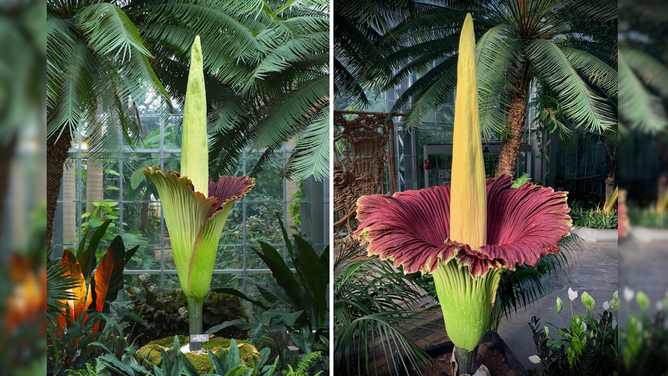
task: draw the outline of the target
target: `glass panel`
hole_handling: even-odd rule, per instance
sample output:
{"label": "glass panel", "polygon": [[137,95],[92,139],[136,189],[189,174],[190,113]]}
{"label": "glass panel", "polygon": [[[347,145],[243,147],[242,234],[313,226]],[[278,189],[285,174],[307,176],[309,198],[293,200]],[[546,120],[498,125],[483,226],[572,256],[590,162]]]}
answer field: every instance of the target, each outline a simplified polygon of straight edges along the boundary
{"label": "glass panel", "polygon": [[159,210],[159,203],[154,203],[145,202],[143,203],[126,203],[122,204],[123,210],[123,228],[124,234],[133,235],[138,239],[133,244],[160,244],[161,228],[161,224]]}
{"label": "glass panel", "polygon": [[150,200],[150,196],[155,190],[154,184],[143,175],[142,170],[147,167],[154,166],[160,166],[160,157],[159,153],[146,153],[138,154],[137,158],[130,160],[125,160],[123,167],[123,199],[127,201],[146,201]]}
{"label": "glass panel", "polygon": [[[262,296],[259,292],[256,286],[251,283],[246,282],[246,295],[250,298],[261,302],[265,305],[270,306],[270,305]],[[249,303],[245,303],[247,314],[250,317],[261,314],[262,310],[258,307],[254,305]],[[266,281],[267,278],[272,278],[267,274],[248,274],[247,276],[251,279],[261,283]]]}
{"label": "glass panel", "polygon": [[165,274],[164,277],[164,282],[163,287],[164,291],[171,291],[177,289],[181,289],[180,283],[177,274]]}
{"label": "glass panel", "polygon": [[283,220],[283,204],[280,202],[269,201],[261,204],[255,203],[250,203],[246,204],[247,212],[247,221],[246,225],[247,235],[247,241],[249,246],[258,246],[257,240],[272,244],[283,244],[281,227],[276,217],[277,213]]}
{"label": "glass panel", "polygon": [[172,252],[172,248],[170,239],[166,223],[165,223],[164,246],[164,269],[167,270],[176,270],[176,269]]}
{"label": "glass panel", "polygon": [[164,149],[180,149],[182,145],[181,139],[182,133],[181,124],[183,120],[179,117],[170,117],[165,123]]}
{"label": "glass panel", "polygon": [[216,259],[215,269],[243,269],[243,246],[239,245],[228,245],[221,244],[219,247]]}
{"label": "glass panel", "polygon": [[[283,180],[278,178],[281,174],[283,170],[283,157],[282,153],[273,153],[271,157],[263,164],[262,171],[255,176],[256,182],[255,186],[247,196],[247,200],[252,201],[260,201],[273,200],[282,201],[284,193]],[[259,160],[261,153],[249,153],[247,164],[247,171],[250,172]]]}
{"label": "glass panel", "polygon": [[163,170],[168,173],[173,171],[180,172],[180,153],[164,153],[164,165]]}
{"label": "glass panel", "polygon": [[[160,274],[153,274],[146,273],[142,274],[125,274],[125,287],[132,287],[136,289],[140,289],[142,295],[143,293],[143,287],[144,285],[149,288],[153,292],[158,293],[160,290],[160,281],[161,277]],[[124,300],[128,300],[126,296]]]}

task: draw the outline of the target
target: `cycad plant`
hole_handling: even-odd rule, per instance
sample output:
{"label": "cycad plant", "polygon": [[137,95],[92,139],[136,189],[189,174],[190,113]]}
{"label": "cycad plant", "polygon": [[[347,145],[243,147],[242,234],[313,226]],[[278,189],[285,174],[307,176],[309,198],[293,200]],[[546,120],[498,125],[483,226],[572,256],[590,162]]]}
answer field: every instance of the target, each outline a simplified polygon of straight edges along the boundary
{"label": "cycad plant", "polygon": [[[211,158],[210,171],[212,177],[232,173],[241,154],[248,145],[265,152],[251,171],[251,177],[260,170],[264,162],[289,139],[296,136],[300,138],[285,174],[322,180],[327,174],[329,163],[328,123],[329,105],[329,2],[325,0],[240,2],[200,0],[171,0],[167,2],[156,2],[148,0],[133,0],[130,9],[142,34],[154,47],[160,69],[156,72],[175,100],[182,101],[185,96],[189,42],[196,33],[202,37],[211,137],[210,153]],[[226,30],[223,36],[219,30]]]}
{"label": "cycad plant", "polygon": [[[254,179],[246,176],[238,177],[222,176],[216,184],[208,179],[208,156],[206,110],[206,95],[203,74],[202,50],[199,36],[195,36],[192,47],[191,62],[184,112],[183,143],[181,157],[181,174],[175,172],[167,173],[154,166],[146,168],[143,172],[155,185],[159,193],[165,217],[165,221],[170,233],[175,263],[181,287],[188,300],[190,320],[190,334],[203,334],[202,319],[203,299],[209,290],[220,237],[233,203],[251,190],[254,185]],[[189,348],[194,351],[203,349],[201,343],[192,341]]]}
{"label": "cycad plant", "polygon": [[359,256],[359,248],[347,248],[341,247],[334,263],[334,316],[335,324],[334,345],[334,366],[338,374],[347,375],[378,375],[378,357],[375,346],[378,342],[390,370],[397,372],[403,369],[407,373],[411,365],[415,366],[427,360],[426,354],[410,339],[406,336],[404,328],[410,326],[419,326],[426,322],[412,315],[423,309],[419,304],[424,296],[421,287],[428,288],[429,281],[418,278],[408,278],[386,261],[375,258],[364,260],[355,259]]}
{"label": "cycad plant", "polygon": [[457,96],[455,116],[452,170],[452,185],[397,193],[392,197],[381,195],[365,196],[359,199],[357,216],[360,224],[355,234],[369,244],[367,250],[369,254],[391,259],[407,273],[419,271],[432,274],[443,315],[448,336],[455,345],[453,373],[470,374],[477,372],[476,353],[479,342],[488,328],[501,273],[524,264],[535,266],[539,258],[559,252],[559,240],[568,235],[572,222],[569,216],[565,193],[527,183],[513,189],[509,175],[485,180],[480,134],[474,36],[472,17],[468,14],[462,27],[457,68]]}
{"label": "cycad plant", "polygon": [[138,121],[131,103],[140,99],[150,88],[167,98],[167,93],[157,78],[150,61],[153,57],[135,25],[121,7],[114,3],[98,2],[69,2],[47,1],[47,70],[46,74],[47,90],[47,243],[51,242],[52,228],[64,165],[72,139],[76,139],[79,131],[85,139],[91,155],[120,154],[123,141],[132,146],[140,134]]}
{"label": "cycad plant", "polygon": [[211,141],[209,153],[211,157],[210,172],[214,178],[233,172],[245,148],[250,145],[265,152],[251,172],[251,176],[260,171],[264,162],[291,137],[299,136],[299,141],[284,173],[304,178],[312,176],[321,181],[327,174],[329,162],[328,94],[329,90],[329,2],[322,0],[265,2],[242,2],[199,0],[170,0],[163,2],[144,0],[101,2],[78,1],[64,2],[49,0],[47,4],[47,106],[49,130],[48,147],[48,224],[50,237],[63,168],[72,136],[80,129],[85,136],[93,137],[88,142],[91,151],[120,152],[122,143],[119,134],[124,135],[126,145],[131,146],[140,136],[138,121],[128,104],[142,100],[143,93],[152,90],[171,100],[163,102],[166,111],[170,111],[172,101],[182,105],[185,99],[192,41],[195,35],[201,35],[204,47],[204,75],[208,98],[206,103]]}
{"label": "cycad plant", "polygon": [[[554,90],[568,117],[580,127],[593,132],[604,132],[616,124],[616,110],[614,104],[617,94],[616,53],[617,45],[617,2],[607,0],[592,2],[545,0],[496,0],[492,1],[450,1],[446,4],[436,5],[413,1],[413,16],[389,18],[396,25],[373,43],[376,52],[385,56],[385,62],[396,74],[384,83],[384,89],[392,89],[413,72],[418,74],[417,79],[396,101],[391,111],[395,112],[410,103],[408,114],[402,121],[407,128],[419,125],[425,116],[446,102],[454,93],[457,77],[458,45],[460,20],[469,11],[476,21],[478,82],[480,106],[480,122],[485,138],[500,135],[504,138],[496,175],[514,174],[516,162],[527,112],[527,104],[531,84],[538,81]],[[374,14],[364,7],[353,8],[358,17]],[[355,39],[350,36],[346,55],[354,55]],[[366,71],[380,66],[374,62],[361,71]],[[397,14],[389,12],[384,14],[390,17]],[[359,78],[356,82],[369,82]]]}

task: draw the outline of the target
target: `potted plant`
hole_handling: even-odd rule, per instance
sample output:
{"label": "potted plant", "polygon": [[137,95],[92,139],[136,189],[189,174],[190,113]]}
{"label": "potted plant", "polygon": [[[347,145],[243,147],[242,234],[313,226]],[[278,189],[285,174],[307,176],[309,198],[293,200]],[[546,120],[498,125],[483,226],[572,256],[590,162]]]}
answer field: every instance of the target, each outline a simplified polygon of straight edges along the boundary
{"label": "potted plant", "polygon": [[452,173],[452,185],[396,193],[393,197],[382,195],[370,195],[359,198],[357,217],[360,223],[355,235],[368,244],[367,254],[391,259],[407,273],[419,271],[432,274],[442,310],[447,332],[454,345],[452,364],[453,374],[486,374],[485,366],[478,368],[476,357],[478,346],[489,325],[489,320],[501,274],[523,264],[535,266],[540,257],[560,252],[559,240],[568,235],[572,224],[566,200],[566,193],[528,183],[512,189],[512,178],[507,175],[485,180],[478,110],[478,98],[473,24],[470,14],[466,16],[461,33],[457,73],[457,98],[455,109]]}
{"label": "potted plant", "polygon": [[[196,35],[191,52],[191,63],[188,80],[183,121],[183,139],[181,155],[181,173],[173,172],[167,173],[155,166],[144,169],[143,173],[155,184],[162,203],[166,223],[170,233],[173,255],[181,287],[188,299],[189,325],[190,335],[203,334],[202,325],[203,300],[209,290],[220,236],[233,203],[251,190],[254,185],[254,179],[246,176],[236,177],[222,176],[216,184],[208,179],[208,156],[206,99],[203,70],[203,62],[200,38]],[[188,348],[192,351],[202,350],[202,343],[198,341],[191,341]]]}

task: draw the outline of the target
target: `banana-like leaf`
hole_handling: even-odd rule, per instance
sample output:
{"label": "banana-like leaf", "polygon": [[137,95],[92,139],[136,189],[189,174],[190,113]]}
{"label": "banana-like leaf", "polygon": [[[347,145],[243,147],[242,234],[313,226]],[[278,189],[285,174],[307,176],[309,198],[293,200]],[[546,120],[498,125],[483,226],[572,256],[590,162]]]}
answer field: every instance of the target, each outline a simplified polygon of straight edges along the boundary
{"label": "banana-like leaf", "polygon": [[109,308],[106,302],[115,300],[119,290],[123,288],[124,281],[123,276],[123,271],[126,263],[125,250],[121,235],[117,236],[113,240],[104,256],[101,258],[94,275],[96,296],[95,307],[97,312],[108,312]]}
{"label": "banana-like leaf", "polygon": [[76,281],[76,286],[72,290],[73,299],[66,302],[70,307],[71,309],[69,312],[69,323],[74,322],[82,313],[88,309],[92,302],[92,295],[82,274],[81,267],[75,256],[69,249],[64,249],[61,263],[66,266],[67,270],[65,274],[73,277]]}
{"label": "banana-like leaf", "polygon": [[303,291],[299,282],[295,279],[294,275],[288,266],[286,265],[281,256],[274,248],[267,244],[260,241],[261,251],[254,250],[255,252],[265,263],[272,271],[273,276],[281,287],[282,287],[297,309],[301,310],[305,310],[305,307],[303,299]]}

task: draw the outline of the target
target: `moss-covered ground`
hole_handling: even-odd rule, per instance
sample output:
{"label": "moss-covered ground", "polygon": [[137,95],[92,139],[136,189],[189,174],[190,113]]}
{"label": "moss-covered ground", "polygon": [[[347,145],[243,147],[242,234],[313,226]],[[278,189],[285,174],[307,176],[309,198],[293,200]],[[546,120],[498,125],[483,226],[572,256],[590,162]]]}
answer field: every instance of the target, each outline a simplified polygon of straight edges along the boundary
{"label": "moss-covered ground", "polygon": [[[174,341],[174,337],[168,337],[155,340],[138,349],[138,355],[145,359],[152,364],[159,365],[161,361],[161,348],[168,352],[172,349]],[[259,358],[259,352],[250,341],[244,340],[235,340],[240,354],[241,361],[248,367],[255,368]],[[208,374],[212,369],[212,365],[208,354],[185,354],[186,356],[200,374]],[[217,356],[223,349],[229,353],[230,339],[218,337],[212,337],[209,342],[203,343],[203,348],[209,352],[213,351]],[[182,335],[178,336],[181,347],[189,342],[189,337]]]}

